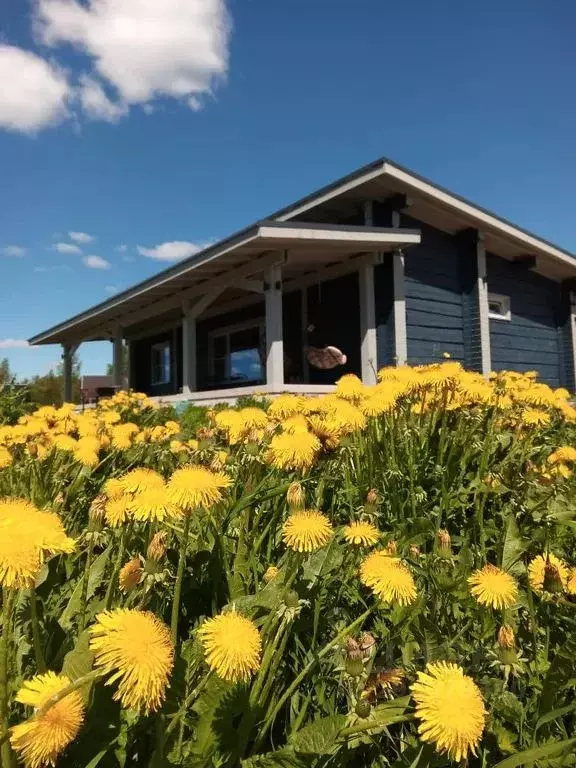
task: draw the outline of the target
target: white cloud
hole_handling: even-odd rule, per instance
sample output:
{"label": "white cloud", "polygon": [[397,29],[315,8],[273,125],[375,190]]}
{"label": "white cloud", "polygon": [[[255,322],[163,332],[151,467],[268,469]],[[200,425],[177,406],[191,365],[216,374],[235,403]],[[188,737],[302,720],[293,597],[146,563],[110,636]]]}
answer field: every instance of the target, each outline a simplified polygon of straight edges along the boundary
{"label": "white cloud", "polygon": [[84,244],[88,244],[94,241],[95,239],[94,237],[88,234],[83,232],[69,231],[68,235],[73,242]]}
{"label": "white cloud", "polygon": [[19,339],[6,338],[4,339],[0,339],[0,349],[13,349],[26,348],[30,346],[27,340]]}
{"label": "white cloud", "polygon": [[109,262],[99,256],[95,255],[90,255],[83,258],[83,262],[88,268],[95,269],[110,269],[111,266]]}
{"label": "white cloud", "polygon": [[127,246],[126,244],[121,244],[116,247],[116,251],[120,253],[124,253],[126,252],[128,247]]}
{"label": "white cloud", "polygon": [[82,253],[81,249],[76,245],[68,243],[62,242],[57,242],[52,248],[56,251],[62,254],[78,254]]}
{"label": "white cloud", "polygon": [[113,123],[118,121],[121,117],[127,114],[129,108],[123,103],[114,103],[107,95],[99,82],[90,76],[82,75],[79,91],[79,98],[85,113],[90,118],[96,120],[102,120]]}
{"label": "white cloud", "polygon": [[108,285],[104,288],[105,292],[111,295],[119,292],[119,287],[114,285]]}
{"label": "white cloud", "polygon": [[14,46],[0,44],[0,113],[0,127],[19,132],[33,133],[49,125],[61,121],[67,114],[67,103],[71,90],[64,74],[59,68],[31,52]]}
{"label": "white cloud", "polygon": [[14,245],[9,245],[0,249],[0,251],[4,256],[11,257],[23,257],[26,253],[26,248],[20,246]]}
{"label": "white cloud", "polygon": [[[74,0],[38,0],[36,14],[36,29],[43,42],[53,46],[69,43],[93,59],[94,70],[81,81],[80,98],[90,116],[113,120],[125,113],[128,105],[137,104],[145,105],[158,97],[166,96],[179,99],[195,110],[200,105],[195,96],[212,92],[214,84],[224,77],[227,70],[230,27],[225,0],[90,0],[81,3]],[[96,78],[104,82],[116,97],[115,101],[104,91]]]}
{"label": "white cloud", "polygon": [[175,262],[189,257],[195,254],[204,248],[207,244],[200,244],[184,241],[172,241],[160,244],[152,248],[148,248],[140,246],[137,249],[140,255],[160,261],[171,262]]}

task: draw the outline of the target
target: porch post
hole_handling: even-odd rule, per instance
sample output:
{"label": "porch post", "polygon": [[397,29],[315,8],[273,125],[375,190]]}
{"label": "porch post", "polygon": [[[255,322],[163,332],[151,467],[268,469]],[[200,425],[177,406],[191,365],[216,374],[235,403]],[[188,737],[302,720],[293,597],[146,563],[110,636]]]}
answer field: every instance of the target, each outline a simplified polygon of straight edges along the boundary
{"label": "porch post", "polygon": [[[396,366],[405,365],[408,359],[407,346],[406,308],[405,287],[405,272],[404,255],[401,250],[396,250],[393,255],[393,289],[394,345]],[[392,226],[396,228],[400,226],[400,213],[395,210],[392,214]]]}
{"label": "porch post", "polygon": [[282,387],[284,383],[283,323],[282,310],[282,268],[280,264],[275,264],[266,269],[264,279],[265,303],[266,356],[266,386],[273,388]]}
{"label": "porch post", "polygon": [[130,340],[126,338],[126,356],[125,385],[127,390],[133,389],[132,388],[132,346]]}
{"label": "porch post", "polygon": [[[375,296],[374,279],[374,264],[366,262],[358,269],[359,288],[360,329],[361,335],[361,377],[364,384],[369,385],[375,384],[377,380],[377,342]],[[367,200],[364,206],[364,222],[366,226],[373,226],[373,201]]]}
{"label": "porch post", "polygon": [[64,344],[62,357],[63,359],[63,402],[72,402],[73,393],[72,390],[72,368],[74,349],[71,345]]}
{"label": "porch post", "polygon": [[113,383],[116,388],[126,389],[122,367],[123,367],[123,340],[122,331],[119,327],[115,333],[113,340]]}
{"label": "porch post", "polygon": [[483,232],[477,234],[476,248],[477,268],[477,290],[479,317],[480,345],[481,349],[481,371],[484,377],[488,378],[491,371],[491,354],[490,331],[488,292],[487,271],[486,252]]}
{"label": "porch post", "polygon": [[197,390],[197,359],[196,336],[196,316],[187,305],[183,309],[182,328],[182,365],[183,369],[182,374],[183,386],[182,388],[183,394],[189,394]]}

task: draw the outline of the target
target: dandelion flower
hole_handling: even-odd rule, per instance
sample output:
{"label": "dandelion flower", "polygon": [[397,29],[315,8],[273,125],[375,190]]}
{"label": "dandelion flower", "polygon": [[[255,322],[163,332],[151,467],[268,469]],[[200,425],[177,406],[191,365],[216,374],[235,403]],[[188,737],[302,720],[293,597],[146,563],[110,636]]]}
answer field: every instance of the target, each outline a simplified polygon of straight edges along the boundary
{"label": "dandelion flower", "polygon": [[116,528],[127,522],[132,516],[132,498],[128,494],[110,499],[106,504],[105,509],[105,519],[107,524],[112,528]]}
{"label": "dandelion flower", "polygon": [[550,415],[545,411],[534,409],[525,409],[520,415],[520,419],[523,424],[529,426],[546,426],[550,421]]}
{"label": "dandelion flower", "polygon": [[165,697],[165,692],[173,665],[174,651],[168,628],[151,613],[125,609],[119,609],[97,614],[96,623],[90,627],[90,649],[94,652],[96,666],[102,668],[105,674],[110,674],[107,684],[119,682],[118,689],[114,695],[115,700],[120,700],[123,706],[136,710],[142,710],[147,714],[158,709]]}
{"label": "dandelion flower", "polygon": [[355,374],[344,374],[336,383],[336,395],[341,398],[353,402],[357,402],[363,398],[366,393],[366,389],[359,377]]}
{"label": "dandelion flower", "polygon": [[305,409],[305,399],[294,394],[284,394],[273,400],[268,409],[268,415],[272,418],[281,420],[303,413]]}
{"label": "dandelion flower", "polygon": [[380,537],[380,532],[372,523],[361,522],[353,522],[344,527],[343,531],[345,540],[350,544],[366,546],[370,546],[376,543]]}
{"label": "dandelion flower", "polygon": [[142,563],[138,557],[136,557],[129,561],[120,569],[119,576],[119,580],[120,588],[125,592],[129,592],[139,583],[143,573]]}
{"label": "dandelion flower", "polygon": [[360,569],[360,578],[362,583],[373,591],[375,595],[385,602],[390,603],[396,603],[400,605],[408,605],[414,602],[417,595],[415,583],[411,572],[398,558],[390,556],[386,551],[377,551],[367,556],[361,564]]}
{"label": "dandelion flower", "polygon": [[571,446],[561,446],[552,453],[548,457],[547,461],[552,464],[571,462],[571,463],[576,462],[576,449]]}
{"label": "dandelion flower", "polygon": [[162,486],[160,487],[152,487],[142,492],[135,495],[130,506],[135,520],[142,521],[162,521],[168,517],[175,517],[178,513],[178,508],[174,503],[169,500],[166,488]]}
{"label": "dandelion flower", "polygon": [[12,464],[13,459],[11,454],[9,450],[4,446],[0,446],[0,469],[4,468]]}
{"label": "dandelion flower", "polygon": [[155,488],[165,488],[165,481],[159,473],[151,469],[142,467],[137,467],[119,478],[123,493],[130,494],[137,494]]}
{"label": "dandelion flower", "polygon": [[546,569],[547,565],[552,567],[557,575],[557,581],[565,590],[569,575],[568,568],[564,562],[553,554],[546,555],[548,556],[539,555],[532,559],[528,566],[528,578],[530,585],[534,591],[541,593],[545,591],[549,591],[546,584],[547,579]]}
{"label": "dandelion flower", "polygon": [[283,525],[283,540],[290,548],[299,552],[311,552],[325,546],[328,542],[332,534],[332,527],[328,517],[316,510],[300,510],[292,513]]}
{"label": "dandelion flower", "polygon": [[471,586],[471,593],[480,605],[487,606],[497,609],[509,608],[517,602],[518,596],[518,590],[516,582],[509,573],[491,564],[488,564],[481,569],[477,570],[469,577],[468,582]]}
{"label": "dandelion flower", "polygon": [[233,611],[228,613],[224,613],[205,621],[198,631],[204,650],[209,667],[222,679],[234,683],[241,681],[246,681],[259,669],[261,657],[261,637],[256,625],[249,619]]}
{"label": "dandelion flower", "polygon": [[471,677],[467,676],[458,665],[445,662],[428,663],[425,672],[419,672],[417,681],[410,687],[416,704],[416,717],[421,721],[418,730],[423,741],[434,744],[437,752],[446,754],[455,761],[459,762],[466,759],[469,753],[475,754],[485,726],[486,712],[480,690]]}
{"label": "dandelion flower", "polygon": [[263,580],[267,585],[269,583],[277,577],[279,573],[279,569],[275,566],[272,565],[268,567],[263,576]]}
{"label": "dandelion flower", "polygon": [[167,484],[168,499],[182,511],[187,512],[200,508],[209,508],[219,503],[223,496],[223,491],[231,485],[231,480],[226,474],[212,471],[199,465],[191,465],[175,470]]}
{"label": "dandelion flower", "polygon": [[265,428],[268,423],[267,415],[263,409],[253,407],[241,408],[239,414],[243,422],[245,429]]}
{"label": "dandelion flower", "polygon": [[0,584],[8,588],[26,588],[32,586],[42,564],[40,550],[35,546],[33,541],[21,531],[12,531],[0,521]]}
{"label": "dandelion flower", "polygon": [[124,493],[124,488],[122,480],[119,478],[109,478],[104,484],[102,489],[103,493],[107,498],[111,499],[116,498],[120,496]]}
{"label": "dandelion flower", "polygon": [[316,436],[308,432],[298,431],[294,432],[286,432],[274,436],[270,442],[269,459],[273,466],[278,469],[291,470],[307,470],[313,465],[321,448],[320,442]]}
{"label": "dandelion flower", "polygon": [[15,699],[20,703],[34,708],[35,714],[28,720],[11,728],[10,743],[28,768],[42,768],[46,766],[54,766],[59,755],[74,739],[80,730],[84,717],[84,708],[81,695],[77,690],[72,692],[44,711],[41,709],[54,696],[70,685],[70,679],[63,675],[58,675],[50,671],[24,682]]}

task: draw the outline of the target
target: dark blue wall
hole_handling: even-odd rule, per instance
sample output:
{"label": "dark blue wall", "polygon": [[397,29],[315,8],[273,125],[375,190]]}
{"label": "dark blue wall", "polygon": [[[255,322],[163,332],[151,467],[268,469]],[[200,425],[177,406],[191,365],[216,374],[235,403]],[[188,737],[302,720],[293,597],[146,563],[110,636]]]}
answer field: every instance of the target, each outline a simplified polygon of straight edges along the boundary
{"label": "dark blue wall", "polygon": [[512,321],[490,319],[491,358],[493,370],[507,369],[521,372],[537,369],[541,379],[552,386],[566,385],[568,361],[564,359],[561,326],[562,303],[560,285],[517,264],[512,263],[489,253],[487,259],[488,291],[510,296]]}
{"label": "dark blue wall", "polygon": [[458,239],[402,214],[400,226],[420,229],[422,234],[422,244],[406,249],[405,266],[405,284],[408,360],[412,364],[420,364],[443,360],[443,352],[448,352],[454,360],[465,362],[462,282],[460,264],[460,256]]}

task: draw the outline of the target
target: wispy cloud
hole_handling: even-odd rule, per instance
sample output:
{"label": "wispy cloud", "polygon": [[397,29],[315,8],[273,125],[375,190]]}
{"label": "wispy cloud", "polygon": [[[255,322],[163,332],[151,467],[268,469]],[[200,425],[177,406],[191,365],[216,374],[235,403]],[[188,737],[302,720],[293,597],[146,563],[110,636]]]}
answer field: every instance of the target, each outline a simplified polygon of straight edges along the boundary
{"label": "wispy cloud", "polygon": [[62,254],[81,254],[82,252],[81,248],[74,244],[63,242],[58,242],[51,248],[54,250]]}
{"label": "wispy cloud", "polygon": [[126,244],[121,244],[116,247],[116,251],[120,253],[124,253],[127,251],[128,247]]}
{"label": "wispy cloud", "polygon": [[4,339],[0,339],[0,349],[17,349],[26,348],[30,347],[29,342],[24,339],[20,339],[6,338]]}
{"label": "wispy cloud", "polygon": [[23,257],[26,253],[26,248],[21,246],[13,245],[8,245],[1,248],[0,251],[4,256],[10,257],[14,257],[18,258]]}
{"label": "wispy cloud", "polygon": [[108,294],[112,295],[118,293],[120,289],[118,286],[114,285],[106,285],[104,291]]}
{"label": "wispy cloud", "polygon": [[110,269],[111,265],[108,261],[99,256],[95,255],[90,255],[84,257],[82,261],[86,267],[93,269]]}
{"label": "wispy cloud", "polygon": [[208,243],[196,243],[185,241],[171,241],[159,244],[151,248],[140,246],[137,249],[140,255],[160,261],[169,262],[176,262],[188,258],[202,250]]}
{"label": "wispy cloud", "polygon": [[82,232],[73,231],[69,231],[68,235],[70,239],[77,243],[83,244],[87,244],[92,243],[95,239],[95,237],[86,233]]}

